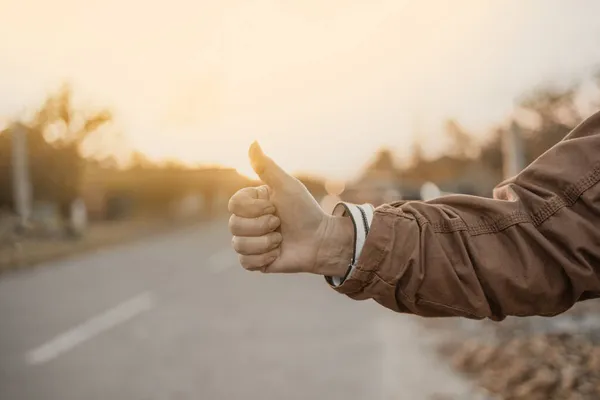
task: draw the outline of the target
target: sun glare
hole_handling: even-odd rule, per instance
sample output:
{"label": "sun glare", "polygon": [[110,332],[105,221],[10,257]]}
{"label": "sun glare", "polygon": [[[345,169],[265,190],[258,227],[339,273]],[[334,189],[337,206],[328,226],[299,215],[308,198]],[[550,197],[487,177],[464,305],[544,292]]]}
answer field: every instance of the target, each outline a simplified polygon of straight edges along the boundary
{"label": "sun glare", "polygon": [[241,175],[253,180],[258,180],[259,178],[257,174],[254,171],[248,161],[247,165],[241,165],[237,167],[235,167],[235,170]]}
{"label": "sun glare", "polygon": [[[495,10],[503,7],[475,0],[456,2],[421,2],[408,0],[304,2],[218,2],[177,0],[162,2],[108,0],[81,3],[73,0],[35,1],[37,14],[31,15],[31,1],[8,0],[8,7],[0,16],[11,16],[0,24],[1,37],[20,35],[0,46],[3,56],[0,68],[15,114],[22,104],[37,104],[47,90],[67,78],[79,95],[115,112],[118,127],[134,148],[154,159],[177,159],[186,164],[203,163],[233,167],[245,176],[256,177],[247,160],[247,148],[254,139],[271,141],[272,157],[290,170],[310,170],[331,178],[345,179],[356,172],[370,153],[382,146],[401,146],[411,140],[410,113],[421,112],[429,115],[426,129],[437,135],[437,123],[448,115],[460,115],[445,104],[473,104],[494,91],[468,81],[473,74],[484,84],[512,63],[508,50],[515,48],[520,33],[512,25],[525,29],[528,14],[514,12],[518,5],[506,6],[511,23],[496,22]],[[470,111],[469,105],[465,114],[477,124],[498,114]],[[502,38],[499,50],[484,43],[495,35]],[[426,145],[434,151],[443,146],[442,140],[430,140]],[[494,108],[504,112],[499,105],[512,95],[507,91],[501,100],[494,100]],[[486,50],[471,62],[473,48]],[[112,21],[107,30],[104,21]]]}

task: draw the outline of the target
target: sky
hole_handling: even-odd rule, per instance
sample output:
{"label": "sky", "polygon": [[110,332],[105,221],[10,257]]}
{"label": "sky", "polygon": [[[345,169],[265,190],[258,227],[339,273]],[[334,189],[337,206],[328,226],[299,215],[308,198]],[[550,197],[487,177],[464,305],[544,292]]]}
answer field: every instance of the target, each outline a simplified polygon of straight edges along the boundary
{"label": "sky", "polygon": [[441,129],[445,119],[452,116],[481,138],[513,111],[516,99],[541,84],[569,84],[589,74],[600,65],[600,2],[593,0],[313,0],[155,0],[0,0],[0,116],[7,118],[26,114],[64,81],[71,82],[81,107],[108,107],[115,113],[114,129],[126,135],[128,145],[156,159],[176,158],[185,162],[228,165],[250,175],[246,149],[255,138],[272,157],[290,171],[316,174],[344,180],[355,176],[381,146],[392,148],[401,161],[407,158],[416,134],[430,155],[443,150],[445,144]]}

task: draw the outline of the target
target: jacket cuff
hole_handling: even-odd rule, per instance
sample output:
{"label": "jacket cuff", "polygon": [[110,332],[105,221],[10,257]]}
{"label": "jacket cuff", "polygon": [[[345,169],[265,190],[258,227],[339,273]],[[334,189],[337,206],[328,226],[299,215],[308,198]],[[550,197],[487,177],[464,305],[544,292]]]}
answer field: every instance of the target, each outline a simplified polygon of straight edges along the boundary
{"label": "jacket cuff", "polygon": [[352,275],[356,267],[357,261],[361,254],[370,230],[374,214],[374,207],[369,204],[358,205],[344,202],[339,202],[331,213],[335,216],[349,217],[353,223],[354,229],[353,256],[344,277],[332,276],[326,276],[325,279],[331,286],[336,287],[341,285],[348,277]]}
{"label": "jacket cuff", "polygon": [[360,256],[357,261],[353,270],[341,284],[337,286],[333,285],[328,281],[333,289],[356,300],[363,300],[371,298],[388,308],[400,312],[395,293],[396,289],[391,279],[387,279],[379,271],[381,265],[390,252],[389,246],[394,237],[394,218],[390,218],[390,215],[376,210],[369,232]]}

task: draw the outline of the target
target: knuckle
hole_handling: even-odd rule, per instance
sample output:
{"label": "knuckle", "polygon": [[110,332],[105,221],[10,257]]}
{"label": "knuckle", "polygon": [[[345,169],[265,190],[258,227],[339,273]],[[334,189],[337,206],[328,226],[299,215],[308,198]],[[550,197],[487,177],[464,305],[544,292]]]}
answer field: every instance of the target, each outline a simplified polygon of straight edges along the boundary
{"label": "knuckle", "polygon": [[229,200],[228,205],[228,209],[230,213],[238,214],[243,211],[244,208],[247,207],[247,204],[251,204],[253,196],[252,194],[254,189],[252,188],[244,188],[237,191]]}
{"label": "knuckle", "polygon": [[243,255],[239,255],[238,258],[241,266],[245,269],[250,269],[251,267],[251,265],[247,257]]}
{"label": "knuckle", "polygon": [[236,225],[236,221],[237,217],[233,214],[232,214],[229,219],[228,223],[228,227],[231,233],[235,233],[234,232]]}
{"label": "knuckle", "polygon": [[262,209],[261,203],[262,205],[262,200],[258,199],[251,199],[249,206],[251,206],[254,212],[257,212]]}
{"label": "knuckle", "polygon": [[234,196],[231,197],[228,203],[228,211],[231,213],[235,213],[237,209],[239,201],[235,194]]}
{"label": "knuckle", "polygon": [[246,218],[256,218],[264,214],[263,211],[264,206],[263,205],[264,200],[250,198],[246,197],[247,198],[240,199],[234,202],[233,207],[233,213],[242,216]]}
{"label": "knuckle", "polygon": [[262,254],[260,257],[260,263],[261,267],[264,266],[269,265],[272,260],[273,256],[269,253],[267,254]]}
{"label": "knuckle", "polygon": [[260,244],[261,248],[265,250],[266,252],[271,246],[271,240],[270,235],[263,235],[265,236],[261,236]]}
{"label": "knuckle", "polygon": [[242,238],[235,236],[234,236],[232,240],[232,245],[235,251],[239,253],[242,253],[244,250],[244,243],[243,238]]}
{"label": "knuckle", "polygon": [[244,254],[246,248],[245,239],[245,238],[237,236],[232,237],[232,246],[235,251],[240,254]]}
{"label": "knuckle", "polygon": [[238,235],[242,236],[245,234],[244,229],[244,218],[239,217],[235,214],[230,217],[229,222],[229,226],[230,232],[234,235]]}
{"label": "knuckle", "polygon": [[251,256],[240,255],[239,258],[240,263],[244,269],[252,271],[258,269],[256,268],[260,268],[260,265],[257,265],[256,260]]}
{"label": "knuckle", "polygon": [[278,232],[274,232],[266,236],[268,240],[267,243],[267,247],[270,249],[277,247],[280,244],[281,240],[281,236]]}
{"label": "knuckle", "polygon": [[256,188],[257,194],[258,195],[257,197],[261,199],[267,200],[269,197],[268,187],[265,185],[263,185]]}
{"label": "knuckle", "polygon": [[270,221],[268,217],[264,218],[262,218],[259,224],[260,231],[263,232],[269,232],[270,230]]}
{"label": "knuckle", "polygon": [[245,187],[240,189],[236,192],[235,196],[242,197],[246,197],[251,195],[253,191],[253,188],[251,187]]}

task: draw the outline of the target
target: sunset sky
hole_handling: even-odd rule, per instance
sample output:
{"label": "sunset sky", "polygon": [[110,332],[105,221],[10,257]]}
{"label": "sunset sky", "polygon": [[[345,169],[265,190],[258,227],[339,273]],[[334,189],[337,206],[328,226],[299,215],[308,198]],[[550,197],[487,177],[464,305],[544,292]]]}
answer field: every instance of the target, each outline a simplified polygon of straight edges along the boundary
{"label": "sunset sky", "polygon": [[456,0],[452,1],[394,0],[222,0],[155,0],[0,0],[0,117],[18,116],[41,102],[47,92],[70,80],[81,104],[110,107],[116,113],[115,127],[127,135],[130,145],[157,159],[174,157],[187,162],[221,163],[248,172],[247,147],[255,139],[287,169],[341,178],[353,177],[380,146],[388,146],[406,158],[416,127],[429,135],[422,140],[429,152],[437,152],[445,145],[439,134],[444,117],[455,116],[469,128],[482,133],[510,113],[516,98],[531,88],[547,82],[565,84],[587,75],[600,64],[600,1],[590,0]]}

